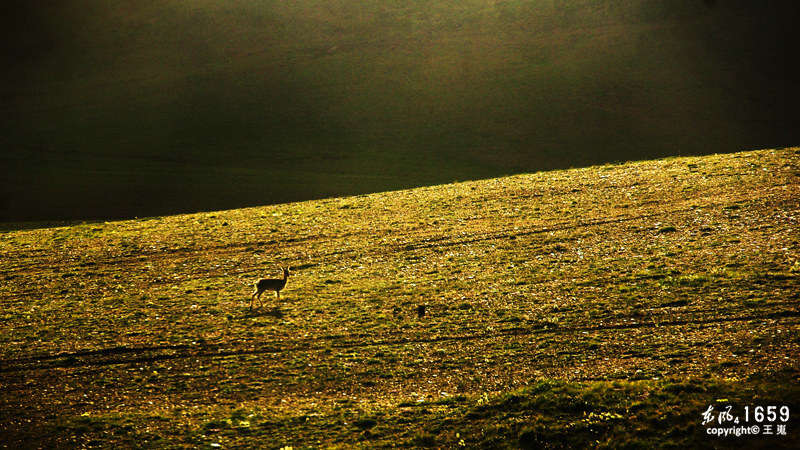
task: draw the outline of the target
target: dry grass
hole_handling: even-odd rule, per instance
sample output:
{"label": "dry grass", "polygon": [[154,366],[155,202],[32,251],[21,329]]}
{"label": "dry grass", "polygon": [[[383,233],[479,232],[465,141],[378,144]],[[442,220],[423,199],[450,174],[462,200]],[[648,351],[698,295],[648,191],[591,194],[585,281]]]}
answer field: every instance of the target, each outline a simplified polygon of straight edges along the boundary
{"label": "dry grass", "polygon": [[[746,442],[706,436],[700,414],[719,398],[740,407],[780,402],[798,410],[798,276],[800,272],[798,148],[601,166],[361,196],[219,212],[3,233],[0,237],[0,384],[0,442],[7,447],[66,446],[225,447],[478,446],[715,446]],[[280,303],[251,312],[247,307],[255,278],[276,275],[280,264],[295,268]],[[793,421],[788,436],[754,437],[747,445],[791,447],[799,441]],[[416,317],[420,304],[428,305],[425,317]]]}

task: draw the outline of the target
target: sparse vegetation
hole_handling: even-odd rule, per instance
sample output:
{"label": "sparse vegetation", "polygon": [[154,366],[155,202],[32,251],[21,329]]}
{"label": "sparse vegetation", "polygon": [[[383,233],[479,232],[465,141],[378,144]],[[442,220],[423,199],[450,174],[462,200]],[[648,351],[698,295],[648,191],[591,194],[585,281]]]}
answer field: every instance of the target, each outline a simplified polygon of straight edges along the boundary
{"label": "sparse vegetation", "polygon": [[[640,162],[542,173],[400,191],[245,209],[0,233],[0,447],[148,447],[301,448],[314,447],[622,448],[746,446],[795,449],[800,441],[797,424],[800,341],[798,306],[800,173],[798,148]],[[701,415],[709,405],[788,405],[792,413],[787,435],[723,438],[706,435]],[[252,282],[280,265],[294,269],[290,285],[263,309],[249,310]]]}

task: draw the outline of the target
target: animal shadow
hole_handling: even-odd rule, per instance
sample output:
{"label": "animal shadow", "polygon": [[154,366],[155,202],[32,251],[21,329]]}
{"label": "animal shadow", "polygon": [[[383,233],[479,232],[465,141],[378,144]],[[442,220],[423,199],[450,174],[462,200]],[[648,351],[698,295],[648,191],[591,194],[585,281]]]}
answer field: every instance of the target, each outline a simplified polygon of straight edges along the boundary
{"label": "animal shadow", "polygon": [[277,319],[281,319],[284,317],[284,313],[280,309],[279,307],[276,307],[272,309],[248,309],[245,314],[246,317],[259,317],[266,316],[273,317]]}

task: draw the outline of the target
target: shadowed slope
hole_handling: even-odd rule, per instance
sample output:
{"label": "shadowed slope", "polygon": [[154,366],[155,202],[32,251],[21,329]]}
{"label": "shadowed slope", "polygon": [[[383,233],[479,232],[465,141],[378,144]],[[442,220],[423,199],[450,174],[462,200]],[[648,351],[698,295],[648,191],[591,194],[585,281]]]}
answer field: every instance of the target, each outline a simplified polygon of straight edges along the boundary
{"label": "shadowed slope", "polygon": [[798,40],[790,1],[751,2],[730,0],[708,8],[700,0],[674,1],[442,1],[258,2],[248,1],[84,1],[4,2],[0,102],[0,221],[127,218],[329,197],[615,161],[793,145],[798,142],[796,105],[800,94],[796,81]]}

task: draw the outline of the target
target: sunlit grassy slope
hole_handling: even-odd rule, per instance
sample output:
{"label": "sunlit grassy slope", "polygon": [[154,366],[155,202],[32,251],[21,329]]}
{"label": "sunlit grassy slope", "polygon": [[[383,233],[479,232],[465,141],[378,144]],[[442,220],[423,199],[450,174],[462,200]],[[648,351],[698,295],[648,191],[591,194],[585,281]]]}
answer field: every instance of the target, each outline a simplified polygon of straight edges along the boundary
{"label": "sunlit grassy slope", "polygon": [[796,104],[800,94],[796,81],[798,40],[791,1],[725,0],[712,9],[699,0],[641,0],[618,2],[599,0],[362,0],[334,1],[176,0],[35,2],[12,0],[0,4],[0,59],[0,100],[0,221],[128,218],[222,209],[364,193],[611,162],[795,145],[798,141]]}
{"label": "sunlit grassy slope", "polygon": [[[800,148],[597,166],[359,196],[218,212],[0,233],[0,446],[201,447],[251,448],[354,446],[525,447],[709,447],[735,445],[796,448],[798,441],[799,274]],[[729,404],[743,417],[744,406],[787,406],[791,412],[787,435],[722,438],[708,435],[701,415],[711,404],[720,412]],[[294,268],[280,303],[267,296],[264,308],[248,309],[252,281],[263,275],[277,276],[281,264]],[[416,315],[419,304],[427,306],[424,317]]]}

